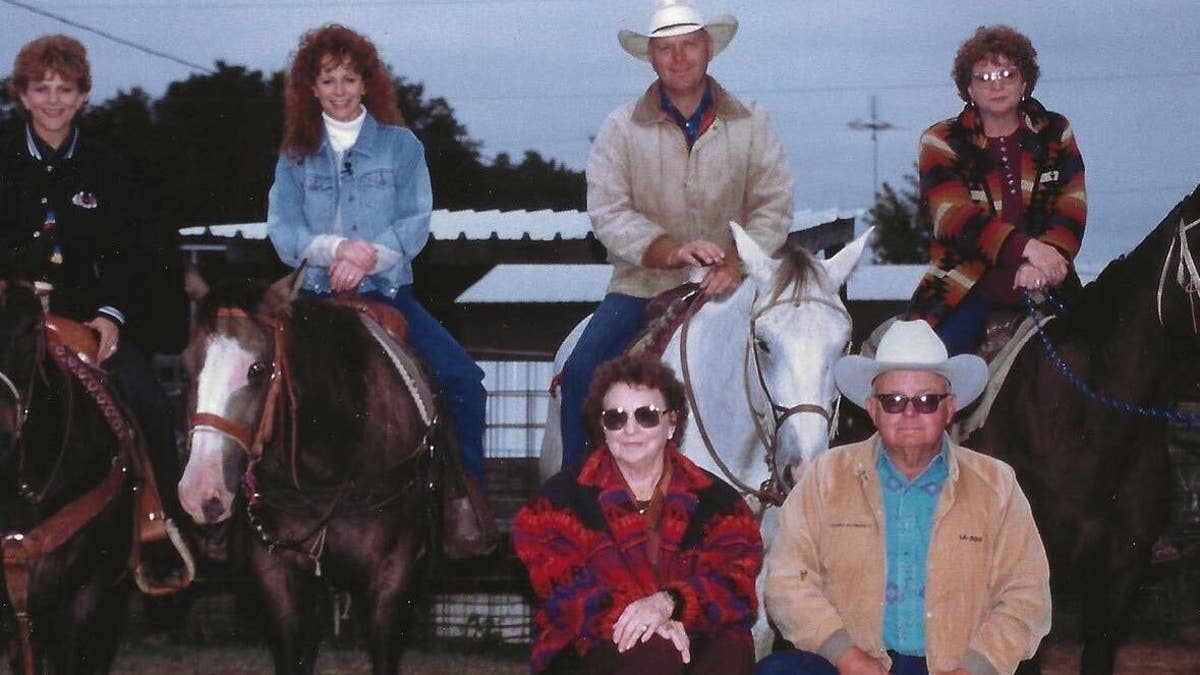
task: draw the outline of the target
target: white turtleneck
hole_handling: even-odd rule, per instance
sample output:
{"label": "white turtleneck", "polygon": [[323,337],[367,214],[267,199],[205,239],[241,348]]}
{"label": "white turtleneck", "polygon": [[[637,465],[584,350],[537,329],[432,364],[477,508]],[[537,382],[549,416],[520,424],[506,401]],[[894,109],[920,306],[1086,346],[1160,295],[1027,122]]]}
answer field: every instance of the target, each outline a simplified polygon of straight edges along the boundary
{"label": "white turtleneck", "polygon": [[365,119],[366,111],[365,107],[360,106],[359,114],[353,119],[347,122],[339,121],[322,112],[325,128],[332,148],[340,160],[343,153],[353,145],[356,141]]}
{"label": "white turtleneck", "polygon": [[[341,180],[340,168],[345,153],[356,142],[366,117],[366,108],[360,105],[360,112],[354,119],[347,122],[339,121],[322,112],[324,124],[331,148],[334,152],[334,163],[336,179]],[[333,229],[335,233],[317,235],[301,256],[307,258],[311,266],[328,267],[337,259],[337,249],[347,238],[342,235],[341,213],[339,209],[335,211]],[[367,271],[371,274],[378,274],[398,263],[401,256],[398,252],[378,244],[373,244],[378,254],[378,261],[374,269]]]}

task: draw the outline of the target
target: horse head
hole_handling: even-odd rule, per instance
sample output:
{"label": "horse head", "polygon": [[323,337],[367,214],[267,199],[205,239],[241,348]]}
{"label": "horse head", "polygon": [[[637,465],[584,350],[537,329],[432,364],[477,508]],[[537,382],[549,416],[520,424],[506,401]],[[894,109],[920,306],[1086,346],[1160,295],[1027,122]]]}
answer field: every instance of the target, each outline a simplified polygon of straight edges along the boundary
{"label": "horse head", "polygon": [[38,361],[39,338],[43,328],[43,316],[41,303],[35,295],[32,285],[12,279],[2,279],[0,283],[0,467],[6,467],[11,459],[26,420]]}
{"label": "horse head", "polygon": [[263,291],[262,285],[225,286],[207,295],[200,309],[196,327],[182,357],[191,382],[188,430],[188,459],[178,488],[182,506],[197,524],[216,524],[229,518],[244,475],[272,433],[275,401],[282,386],[282,332],[303,277],[304,265]]}
{"label": "horse head", "polygon": [[784,482],[795,482],[808,461],[827,449],[836,425],[839,397],[832,374],[832,364],[846,352],[851,338],[851,317],[838,293],[860,260],[870,234],[869,230],[828,260],[818,260],[804,248],[785,246],[777,256],[769,256],[737,225],[731,223],[737,248],[747,275],[745,284],[755,291],[749,317],[748,379],[762,440],[774,454],[775,467]]}

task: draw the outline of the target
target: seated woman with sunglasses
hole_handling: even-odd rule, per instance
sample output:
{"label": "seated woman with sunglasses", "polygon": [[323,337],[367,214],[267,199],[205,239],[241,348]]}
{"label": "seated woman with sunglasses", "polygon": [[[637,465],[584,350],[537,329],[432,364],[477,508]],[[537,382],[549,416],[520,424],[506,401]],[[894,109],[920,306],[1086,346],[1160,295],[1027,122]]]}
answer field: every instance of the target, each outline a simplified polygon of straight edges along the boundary
{"label": "seated woman with sunglasses", "polygon": [[912,297],[906,318],[922,318],[934,327],[952,355],[974,352],[981,342],[988,314],[994,309],[1023,310],[1021,293],[1027,290],[1078,288],[1079,282],[1071,263],[1081,247],[1087,212],[1083,162],[1069,122],[1064,116],[1047,110],[1031,95],[1040,74],[1036,51],[1026,36],[1007,26],[980,27],[958,50],[951,75],[966,106],[957,117],[933,125],[921,137],[918,160],[920,192],[932,220],[931,263]]}
{"label": "seated woman with sunglasses", "polygon": [[757,522],[740,496],[724,482],[690,462],[677,449],[688,416],[684,390],[671,369],[653,358],[622,356],[598,368],[583,408],[596,448],[579,468],[554,475],[515,517],[512,536],[517,553],[526,565],[540,602],[532,660],[532,672],[591,673],[648,672],[660,675],[671,673],[751,673],[754,660],[750,629],[756,617],[755,578],[761,567],[763,551]]}

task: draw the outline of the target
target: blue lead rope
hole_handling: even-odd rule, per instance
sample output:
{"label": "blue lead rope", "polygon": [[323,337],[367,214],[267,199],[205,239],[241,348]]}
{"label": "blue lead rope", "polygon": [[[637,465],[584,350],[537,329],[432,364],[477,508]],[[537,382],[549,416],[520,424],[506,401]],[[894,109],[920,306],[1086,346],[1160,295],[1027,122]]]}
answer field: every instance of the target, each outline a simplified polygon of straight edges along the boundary
{"label": "blue lead rope", "polygon": [[[1193,429],[1200,429],[1200,414],[1180,412],[1176,407],[1160,408],[1137,405],[1101,394],[1090,388],[1070,367],[1063,356],[1052,343],[1040,320],[1041,316],[1030,293],[1025,290],[1021,296],[1028,313],[1036,325],[1040,341],[1047,356],[1061,374],[1091,401],[1112,409],[1129,414],[1177,422]],[[1047,290],[1044,297],[1058,314],[1066,314],[1066,308],[1062,300]]]}

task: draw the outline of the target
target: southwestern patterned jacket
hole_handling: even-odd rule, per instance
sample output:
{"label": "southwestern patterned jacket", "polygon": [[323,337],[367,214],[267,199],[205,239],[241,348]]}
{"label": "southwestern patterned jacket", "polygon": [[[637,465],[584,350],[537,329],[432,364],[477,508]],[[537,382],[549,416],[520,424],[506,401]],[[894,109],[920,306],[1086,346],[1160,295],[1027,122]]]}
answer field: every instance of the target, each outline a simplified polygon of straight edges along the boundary
{"label": "southwestern patterned jacket", "polygon": [[572,646],[581,655],[603,640],[612,640],[612,626],[629,603],[660,590],[675,589],[683,600],[675,614],[691,635],[733,632],[748,641],[757,610],[755,579],[762,565],[763,551],[758,525],[744,501],[731,487],[683,457],[677,450],[668,445],[672,471],[660,521],[661,544],[657,571],[648,561],[646,519],[635,510],[610,453],[602,447],[590,455],[576,476],[564,471],[549,480],[528,504],[517,513],[513,526],[513,540],[516,551],[529,570],[532,585],[542,603],[535,616],[537,631],[530,661],[534,674],[543,671],[561,650]]}
{"label": "southwestern patterned jacket", "polygon": [[[1002,210],[1001,172],[990,159],[981,120],[969,105],[958,117],[932,125],[920,138],[919,177],[921,195],[933,222],[931,262],[911,300],[907,318],[922,318],[936,327],[963,298],[989,267],[996,263],[1008,238],[1019,230],[1005,219]],[[1022,124],[1020,129],[1022,198],[1025,206],[1022,230],[1032,237],[1058,248],[1070,262],[1080,249],[1086,221],[1086,200],[1083,162],[1068,120],[1031,98],[1021,104]]]}

